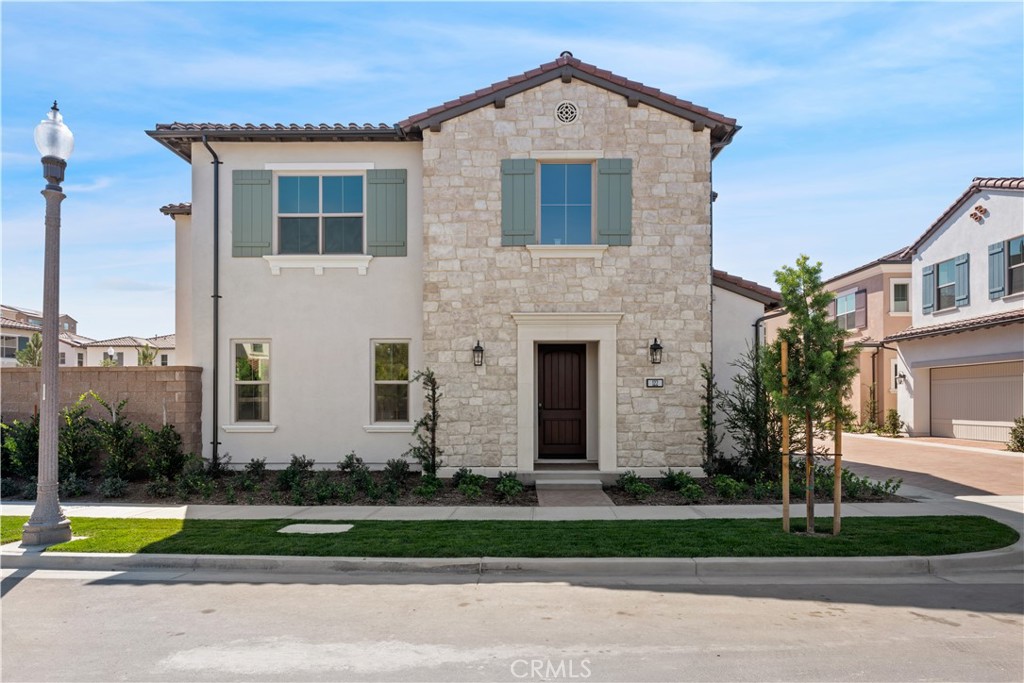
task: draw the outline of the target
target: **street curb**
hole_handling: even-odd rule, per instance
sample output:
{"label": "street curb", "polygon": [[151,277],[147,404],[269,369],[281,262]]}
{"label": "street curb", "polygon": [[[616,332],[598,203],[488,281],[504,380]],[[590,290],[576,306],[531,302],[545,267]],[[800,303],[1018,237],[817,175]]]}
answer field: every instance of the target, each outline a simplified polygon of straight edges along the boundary
{"label": "street curb", "polygon": [[1006,548],[969,554],[924,557],[904,556],[887,557],[791,558],[386,558],[139,554],[75,553],[42,553],[39,547],[0,551],[0,565],[17,569],[100,571],[158,570],[283,573],[288,574],[340,574],[353,572],[475,574],[523,573],[527,574],[707,577],[845,577],[922,576],[963,572],[1024,570],[1024,546],[1019,542]]}

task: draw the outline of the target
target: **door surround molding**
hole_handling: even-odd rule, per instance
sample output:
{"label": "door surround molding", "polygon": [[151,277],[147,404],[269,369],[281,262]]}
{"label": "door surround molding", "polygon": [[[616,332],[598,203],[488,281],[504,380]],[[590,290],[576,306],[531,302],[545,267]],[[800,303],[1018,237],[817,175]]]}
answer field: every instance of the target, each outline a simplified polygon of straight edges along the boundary
{"label": "door surround molding", "polygon": [[517,326],[517,468],[519,472],[532,472],[537,454],[537,388],[536,347],[537,343],[556,342],[597,343],[597,384],[596,419],[598,423],[596,448],[599,471],[614,471],[616,467],[617,422],[616,411],[617,325],[623,316],[622,312],[545,313],[515,312],[511,315]]}

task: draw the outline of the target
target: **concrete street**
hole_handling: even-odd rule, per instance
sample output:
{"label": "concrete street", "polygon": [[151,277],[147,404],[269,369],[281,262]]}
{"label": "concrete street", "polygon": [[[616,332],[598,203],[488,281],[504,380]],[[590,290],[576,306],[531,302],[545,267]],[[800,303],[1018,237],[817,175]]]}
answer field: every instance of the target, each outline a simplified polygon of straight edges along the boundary
{"label": "concrete street", "polygon": [[1024,679],[1022,592],[1018,575],[989,575],[978,583],[969,577],[834,581],[778,580],[772,583],[682,582],[669,578],[639,580],[443,575],[376,574],[323,577],[191,573],[181,580],[158,572],[113,573],[4,570],[2,680],[7,681],[507,681],[528,680],[657,681],[887,681],[908,680],[1019,681]]}

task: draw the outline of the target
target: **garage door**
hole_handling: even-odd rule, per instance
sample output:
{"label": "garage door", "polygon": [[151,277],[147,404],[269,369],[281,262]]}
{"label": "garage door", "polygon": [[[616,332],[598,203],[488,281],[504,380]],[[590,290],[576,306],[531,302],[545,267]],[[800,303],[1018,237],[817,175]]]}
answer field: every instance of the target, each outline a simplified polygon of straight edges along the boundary
{"label": "garage door", "polygon": [[931,435],[938,436],[1004,442],[1009,439],[1009,431],[1014,419],[1024,414],[1024,361],[938,368],[931,369]]}

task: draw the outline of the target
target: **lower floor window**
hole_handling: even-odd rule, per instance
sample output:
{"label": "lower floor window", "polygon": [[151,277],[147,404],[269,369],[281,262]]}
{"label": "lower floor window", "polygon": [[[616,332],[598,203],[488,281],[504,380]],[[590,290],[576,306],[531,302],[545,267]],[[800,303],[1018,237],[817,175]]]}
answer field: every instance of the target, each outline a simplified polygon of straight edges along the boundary
{"label": "lower floor window", "polygon": [[77,366],[80,367],[84,367],[85,363],[84,353],[79,352],[78,354],[77,352]]}
{"label": "lower floor window", "polygon": [[12,359],[16,357],[16,353],[19,347],[18,344],[18,338],[14,336],[2,336],[0,339],[0,357]]}
{"label": "lower floor window", "polygon": [[61,365],[65,365],[66,363],[66,357],[65,352],[60,352],[59,355],[59,364]]}
{"label": "lower floor window", "polygon": [[160,365],[163,366],[167,366],[169,358],[168,359],[168,354],[161,354],[160,359]]}
{"label": "lower floor window", "polygon": [[373,385],[373,422],[409,422],[409,343],[405,341],[378,341],[373,343],[374,380]]}
{"label": "lower floor window", "polygon": [[239,341],[234,343],[235,370],[234,381],[235,422],[269,422],[269,395],[270,382],[269,371],[270,355],[268,342]]}

